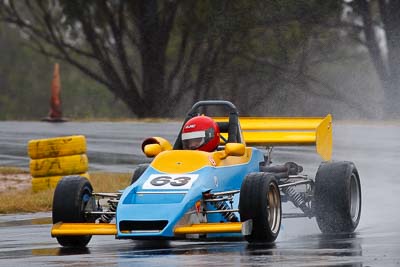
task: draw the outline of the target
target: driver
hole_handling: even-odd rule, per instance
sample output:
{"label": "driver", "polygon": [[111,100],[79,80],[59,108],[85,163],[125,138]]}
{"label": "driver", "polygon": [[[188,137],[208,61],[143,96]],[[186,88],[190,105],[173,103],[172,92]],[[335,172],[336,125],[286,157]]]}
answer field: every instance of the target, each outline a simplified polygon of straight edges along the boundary
{"label": "driver", "polygon": [[215,150],[219,144],[220,138],[220,131],[218,126],[216,122],[212,118],[205,116],[197,116],[188,120],[183,127],[181,137],[182,141],[183,149],[196,150],[211,152]]}

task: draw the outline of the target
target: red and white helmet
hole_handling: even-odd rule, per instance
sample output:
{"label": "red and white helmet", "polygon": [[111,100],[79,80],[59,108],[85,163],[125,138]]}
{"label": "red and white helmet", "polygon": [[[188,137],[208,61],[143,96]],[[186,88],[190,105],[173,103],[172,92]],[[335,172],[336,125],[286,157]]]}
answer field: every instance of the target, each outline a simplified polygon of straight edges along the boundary
{"label": "red and white helmet", "polygon": [[183,149],[198,150],[209,152],[214,151],[217,147],[219,143],[220,139],[220,131],[218,126],[216,122],[212,118],[205,116],[198,116],[192,118],[187,121],[183,127],[181,139],[182,139]]}

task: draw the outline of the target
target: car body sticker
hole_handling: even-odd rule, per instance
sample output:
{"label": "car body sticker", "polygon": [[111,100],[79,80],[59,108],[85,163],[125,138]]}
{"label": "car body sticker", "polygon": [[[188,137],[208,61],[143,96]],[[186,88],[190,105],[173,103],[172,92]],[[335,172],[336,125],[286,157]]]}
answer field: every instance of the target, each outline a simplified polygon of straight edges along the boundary
{"label": "car body sticker", "polygon": [[200,175],[196,174],[152,174],[143,185],[142,189],[190,189],[198,177]]}

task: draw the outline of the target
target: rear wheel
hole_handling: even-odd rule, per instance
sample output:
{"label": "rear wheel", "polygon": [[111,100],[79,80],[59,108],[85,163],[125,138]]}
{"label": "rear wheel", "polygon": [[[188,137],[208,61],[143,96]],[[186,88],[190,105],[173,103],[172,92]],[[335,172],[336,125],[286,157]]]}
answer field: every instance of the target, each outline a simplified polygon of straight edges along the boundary
{"label": "rear wheel", "polygon": [[333,162],[321,164],[316,174],[315,185],[314,200],[313,204],[318,225],[320,229],[323,233],[353,232],[358,225],[361,213],[361,190],[359,174],[354,164],[350,162]]}
{"label": "rear wheel", "polygon": [[[84,211],[94,209],[95,205],[94,200],[92,197],[92,187],[90,183],[86,178],[79,176],[65,176],[58,183],[54,194],[52,216],[54,224],[59,222],[70,223],[94,222],[94,219],[86,216]],[[91,235],[81,235],[77,236],[60,236],[56,237],[60,245],[67,247],[85,247],[91,239]]]}
{"label": "rear wheel", "polygon": [[245,178],[241,187],[239,205],[239,211],[242,222],[252,219],[252,229],[251,234],[245,236],[246,240],[250,242],[273,242],[277,237],[279,233],[282,218],[280,192],[276,179],[272,174],[264,173],[250,173]]}

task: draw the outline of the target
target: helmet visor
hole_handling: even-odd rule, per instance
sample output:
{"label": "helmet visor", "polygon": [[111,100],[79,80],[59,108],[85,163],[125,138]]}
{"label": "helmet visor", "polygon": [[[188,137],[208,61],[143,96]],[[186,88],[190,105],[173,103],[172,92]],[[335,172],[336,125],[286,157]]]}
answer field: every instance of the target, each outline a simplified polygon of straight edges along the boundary
{"label": "helmet visor", "polygon": [[205,142],[205,139],[206,135],[205,131],[195,131],[197,132],[182,133],[182,141],[183,149],[186,149],[195,150],[202,146]]}

